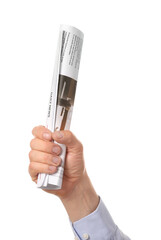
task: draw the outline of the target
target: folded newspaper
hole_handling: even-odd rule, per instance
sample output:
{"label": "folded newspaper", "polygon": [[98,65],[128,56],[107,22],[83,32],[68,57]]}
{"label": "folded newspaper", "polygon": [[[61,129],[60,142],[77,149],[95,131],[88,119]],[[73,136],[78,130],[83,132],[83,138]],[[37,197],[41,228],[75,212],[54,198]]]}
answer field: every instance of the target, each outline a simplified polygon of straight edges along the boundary
{"label": "folded newspaper", "polygon": [[[83,33],[79,30],[74,27],[65,25],[61,25],[60,27],[58,43],[56,55],[55,67],[52,82],[51,93],[50,95],[48,111],[46,127],[53,132],[59,130],[69,130],[70,126],[73,108],[76,89],[80,62],[82,46],[83,42]],[[62,185],[65,160],[66,152],[66,147],[62,144],[58,144],[62,147],[62,152],[60,156],[62,160],[62,163],[57,172],[53,174],[49,174],[41,173],[38,176],[37,187],[44,189],[61,189]]]}

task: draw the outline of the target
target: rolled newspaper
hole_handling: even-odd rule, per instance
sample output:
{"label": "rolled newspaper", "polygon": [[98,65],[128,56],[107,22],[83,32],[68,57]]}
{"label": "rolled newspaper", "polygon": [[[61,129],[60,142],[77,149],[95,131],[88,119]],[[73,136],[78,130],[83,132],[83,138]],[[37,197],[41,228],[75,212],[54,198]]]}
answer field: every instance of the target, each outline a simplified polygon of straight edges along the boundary
{"label": "rolled newspaper", "polygon": [[[60,27],[58,43],[56,55],[55,67],[52,82],[51,93],[50,95],[48,111],[46,127],[53,132],[57,130],[69,130],[70,126],[73,108],[76,89],[80,62],[82,46],[83,42],[83,33],[75,27],[65,25],[61,25]],[[58,144],[62,147],[62,152],[60,156],[62,160],[62,163],[57,172],[53,174],[49,174],[41,173],[38,176],[37,187],[50,190],[53,189],[61,189],[62,185],[64,168],[66,152],[66,147],[62,144]]]}

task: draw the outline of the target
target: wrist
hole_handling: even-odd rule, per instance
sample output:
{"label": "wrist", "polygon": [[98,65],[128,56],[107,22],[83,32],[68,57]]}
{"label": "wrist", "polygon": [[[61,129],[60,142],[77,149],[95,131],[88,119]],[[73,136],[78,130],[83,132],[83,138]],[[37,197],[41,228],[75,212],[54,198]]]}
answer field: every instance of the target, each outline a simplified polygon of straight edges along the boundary
{"label": "wrist", "polygon": [[85,171],[80,180],[76,185],[73,190],[68,196],[64,198],[60,198],[68,214],[71,221],[73,222],[78,220],[88,215],[94,211],[97,207],[99,202],[99,197],[95,191],[89,178],[86,172],[87,171]]}

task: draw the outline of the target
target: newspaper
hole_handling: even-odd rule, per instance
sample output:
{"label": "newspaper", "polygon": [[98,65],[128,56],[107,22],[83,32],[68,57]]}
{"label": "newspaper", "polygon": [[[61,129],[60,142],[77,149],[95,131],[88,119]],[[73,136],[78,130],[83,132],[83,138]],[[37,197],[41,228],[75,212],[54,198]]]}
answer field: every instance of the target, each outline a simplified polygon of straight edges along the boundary
{"label": "newspaper", "polygon": [[[69,130],[71,121],[76,90],[79,68],[82,48],[83,40],[83,34],[81,31],[74,27],[66,25],[61,25],[60,27],[56,57],[54,72],[52,82],[51,92],[49,102],[46,127],[53,132],[59,130]],[[62,152],[60,156],[62,160],[62,163],[57,172],[53,174],[49,174],[41,173],[38,176],[37,187],[44,189],[61,189],[62,185],[63,177],[64,166],[65,162],[66,148],[64,144],[58,144],[62,147]]]}

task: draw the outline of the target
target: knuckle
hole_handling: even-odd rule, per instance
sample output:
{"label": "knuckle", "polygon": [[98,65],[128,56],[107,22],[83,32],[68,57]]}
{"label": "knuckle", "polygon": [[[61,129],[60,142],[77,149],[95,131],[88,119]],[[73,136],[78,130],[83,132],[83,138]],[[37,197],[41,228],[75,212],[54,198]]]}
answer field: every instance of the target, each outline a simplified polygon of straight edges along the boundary
{"label": "knuckle", "polygon": [[32,149],[29,153],[29,156],[30,162],[33,156],[33,151]]}
{"label": "knuckle", "polygon": [[32,162],[30,162],[29,167],[29,172],[33,170],[34,170],[34,163]]}
{"label": "knuckle", "polygon": [[35,138],[30,141],[30,145],[31,149],[32,149],[35,143]]}
{"label": "knuckle", "polygon": [[33,136],[37,127],[34,127],[32,130],[32,134]]}

